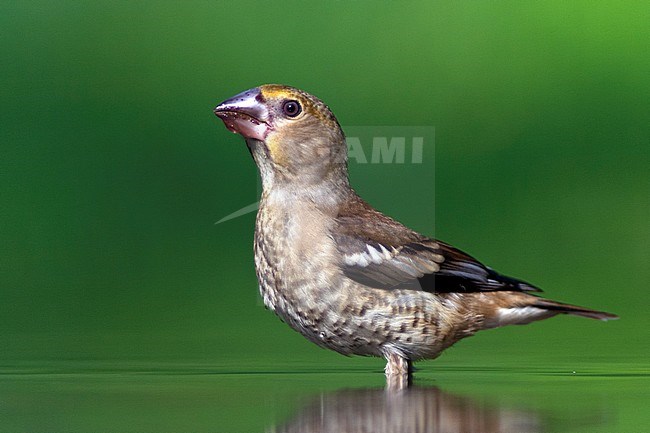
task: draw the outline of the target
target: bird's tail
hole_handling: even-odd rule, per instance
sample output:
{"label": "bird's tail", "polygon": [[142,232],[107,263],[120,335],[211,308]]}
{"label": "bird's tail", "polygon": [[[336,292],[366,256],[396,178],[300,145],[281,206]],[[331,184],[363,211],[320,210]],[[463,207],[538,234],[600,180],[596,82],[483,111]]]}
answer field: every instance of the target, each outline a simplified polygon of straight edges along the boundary
{"label": "bird's tail", "polygon": [[604,321],[618,319],[618,316],[610,313],[595,310],[573,305],[558,302],[539,298],[534,302],[530,306],[552,312],[556,312],[560,314],[570,314]]}
{"label": "bird's tail", "polygon": [[497,302],[488,306],[483,305],[482,315],[485,319],[484,324],[485,329],[509,325],[521,325],[548,318],[561,314],[569,314],[606,321],[619,318],[616,315],[604,312],[573,305],[558,302],[519,292],[500,292],[502,293],[492,295]]}

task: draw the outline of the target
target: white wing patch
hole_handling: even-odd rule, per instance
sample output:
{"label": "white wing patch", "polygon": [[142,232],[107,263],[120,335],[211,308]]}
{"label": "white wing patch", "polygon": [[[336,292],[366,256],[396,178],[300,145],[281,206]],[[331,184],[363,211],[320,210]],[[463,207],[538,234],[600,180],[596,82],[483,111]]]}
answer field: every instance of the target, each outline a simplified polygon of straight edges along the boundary
{"label": "white wing patch", "polygon": [[371,245],[366,245],[366,251],[358,253],[349,254],[344,256],[344,263],[349,266],[357,266],[366,267],[372,263],[376,264],[380,264],[388,260],[391,260],[398,251],[393,249],[393,253],[392,254],[385,246],[381,245],[379,250]]}
{"label": "white wing patch", "polygon": [[386,248],[382,245],[380,245],[381,252],[373,247],[367,244],[367,250],[372,260],[376,264],[381,264],[384,260],[389,260],[393,257]]}
{"label": "white wing patch", "polygon": [[421,257],[416,254],[405,254],[402,247],[387,246],[380,244],[363,244],[364,248],[360,252],[350,253],[343,256],[343,263],[350,267],[352,272],[362,280],[375,281],[388,286],[393,286],[409,282],[422,277],[426,274],[437,272],[441,267],[435,260],[444,261],[441,254],[432,254],[428,257]]}
{"label": "white wing patch", "polygon": [[364,267],[368,266],[370,262],[367,257],[367,253],[353,253],[355,254],[345,255],[344,258],[344,263],[349,266],[359,266]]}

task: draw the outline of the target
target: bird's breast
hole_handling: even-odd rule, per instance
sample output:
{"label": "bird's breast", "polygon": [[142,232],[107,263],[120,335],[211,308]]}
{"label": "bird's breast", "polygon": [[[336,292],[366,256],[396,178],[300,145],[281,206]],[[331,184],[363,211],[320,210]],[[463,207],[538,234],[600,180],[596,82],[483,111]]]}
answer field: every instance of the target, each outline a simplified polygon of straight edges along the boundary
{"label": "bird's breast", "polygon": [[341,277],[339,269],[334,264],[336,257],[336,249],[328,234],[329,227],[327,218],[323,213],[307,204],[294,203],[290,206],[276,205],[263,197],[257,216],[254,248],[256,269],[261,295],[266,306],[299,331],[319,332],[322,322],[328,320],[328,316],[340,301],[339,293],[331,288],[338,285],[338,281]]}

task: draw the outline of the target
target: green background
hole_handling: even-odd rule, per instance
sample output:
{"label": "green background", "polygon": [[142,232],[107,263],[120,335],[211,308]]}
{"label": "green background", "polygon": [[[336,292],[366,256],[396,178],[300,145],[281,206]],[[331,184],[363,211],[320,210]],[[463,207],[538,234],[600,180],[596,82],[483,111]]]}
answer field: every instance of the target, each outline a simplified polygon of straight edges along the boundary
{"label": "green background", "polygon": [[[609,407],[605,430],[637,431],[640,424],[648,425],[648,284],[650,277],[650,8],[646,1],[617,2],[301,2],[4,1],[0,3],[0,123],[0,374],[0,399],[11,403],[0,411],[0,431],[111,431],[164,431],[147,422],[168,415],[177,398],[197,402],[194,431],[219,426],[216,431],[257,431],[290,415],[302,395],[345,387],[382,387],[381,359],[345,358],[313,346],[264,309],[258,297],[252,250],[254,213],[216,225],[222,217],[255,201],[259,192],[256,170],[241,137],[229,133],[211,111],[217,103],[257,84],[279,82],[302,88],[324,99],[344,126],[434,126],[435,141],[424,148],[423,164],[351,164],[351,180],[358,192],[377,208],[420,231],[459,246],[497,270],[539,284],[550,298],[618,313],[622,320],[605,323],[570,317],[486,332],[457,345],[435,361],[420,363],[422,381],[471,396],[506,395],[516,401],[520,388],[533,389],[546,419],[563,419],[562,408],[578,399],[618,402]],[[590,373],[578,388],[563,381],[573,371]],[[579,423],[560,424],[562,430],[594,429]],[[151,404],[129,413],[129,400]],[[56,400],[60,409],[36,410]]]}

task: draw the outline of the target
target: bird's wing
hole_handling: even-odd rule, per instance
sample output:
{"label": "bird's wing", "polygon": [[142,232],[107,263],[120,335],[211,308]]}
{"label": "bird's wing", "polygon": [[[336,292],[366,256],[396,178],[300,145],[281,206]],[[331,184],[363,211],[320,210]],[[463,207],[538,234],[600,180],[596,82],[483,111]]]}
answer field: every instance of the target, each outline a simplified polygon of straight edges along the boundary
{"label": "bird's wing", "polygon": [[492,270],[467,254],[445,243],[428,238],[417,233],[375,210],[360,199],[356,197],[340,209],[336,221],[336,225],[331,235],[342,257],[341,265],[346,276],[364,285],[377,288],[422,290],[432,292],[525,291],[542,291],[536,287],[522,281],[502,275]]}

